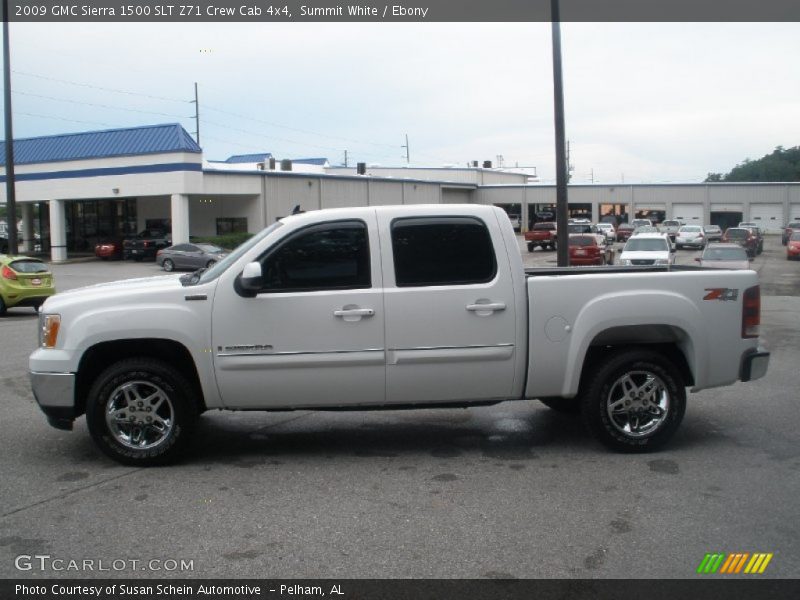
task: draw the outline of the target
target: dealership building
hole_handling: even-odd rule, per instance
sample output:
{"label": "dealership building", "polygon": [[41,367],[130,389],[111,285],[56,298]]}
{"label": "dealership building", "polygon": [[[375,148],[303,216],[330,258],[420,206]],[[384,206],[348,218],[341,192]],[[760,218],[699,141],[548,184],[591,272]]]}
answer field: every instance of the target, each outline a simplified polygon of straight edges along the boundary
{"label": "dealership building", "polygon": [[[22,212],[22,250],[32,252],[35,242],[56,261],[65,260],[70,254],[90,252],[97,240],[130,236],[146,228],[171,228],[173,244],[188,241],[189,236],[209,236],[239,232],[255,232],[298,208],[306,211],[322,208],[427,203],[492,203],[519,217],[524,229],[553,209],[555,202],[555,186],[532,183],[527,173],[490,167],[442,168],[348,168],[332,166],[323,158],[276,161],[269,153],[235,156],[223,161],[207,160],[194,140],[178,123],[20,139],[14,141],[16,196]],[[732,184],[617,185],[570,185],[569,190],[569,214],[593,219],[647,217],[659,222],[669,217],[687,223],[734,225],[742,220],[753,220],[769,231],[777,231],[789,220],[800,220],[800,183]],[[0,150],[0,178],[5,182],[5,153]],[[0,200],[5,201],[4,185]]]}

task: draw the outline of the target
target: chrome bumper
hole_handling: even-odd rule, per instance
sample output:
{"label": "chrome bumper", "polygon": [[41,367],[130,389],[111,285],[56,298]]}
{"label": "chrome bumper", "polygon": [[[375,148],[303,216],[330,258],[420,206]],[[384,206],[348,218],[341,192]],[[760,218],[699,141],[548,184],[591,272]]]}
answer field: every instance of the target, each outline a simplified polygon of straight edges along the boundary
{"label": "chrome bumper", "polygon": [[34,396],[41,409],[46,415],[50,425],[59,429],[71,430],[75,416],[75,401],[74,397],[75,383],[75,373],[56,373],[30,372],[31,383]]}
{"label": "chrome bumper", "polygon": [[770,353],[760,347],[747,353],[742,358],[742,363],[740,369],[740,380],[744,382],[756,380],[765,376],[767,372],[769,363]]}

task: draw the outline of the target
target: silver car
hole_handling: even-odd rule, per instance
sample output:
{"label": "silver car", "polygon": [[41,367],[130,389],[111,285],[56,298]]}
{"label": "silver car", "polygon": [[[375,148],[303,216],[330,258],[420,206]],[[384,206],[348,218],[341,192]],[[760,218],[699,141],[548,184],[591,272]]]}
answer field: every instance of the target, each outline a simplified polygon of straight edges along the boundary
{"label": "silver car", "polygon": [[198,243],[194,244],[178,244],[158,251],[156,258],[157,263],[166,271],[170,272],[176,269],[182,269],[195,270],[201,268],[207,268],[219,261],[227,255],[223,249],[211,244]]}
{"label": "silver car", "polygon": [[695,259],[703,267],[727,269],[750,269],[750,259],[744,248],[737,244],[729,243],[720,243],[707,246],[701,257]]}
{"label": "silver car", "polygon": [[705,235],[703,227],[699,225],[685,225],[680,228],[677,233],[675,239],[675,246],[677,249],[681,249],[686,246],[691,246],[701,248],[701,249],[705,247],[706,243]]}

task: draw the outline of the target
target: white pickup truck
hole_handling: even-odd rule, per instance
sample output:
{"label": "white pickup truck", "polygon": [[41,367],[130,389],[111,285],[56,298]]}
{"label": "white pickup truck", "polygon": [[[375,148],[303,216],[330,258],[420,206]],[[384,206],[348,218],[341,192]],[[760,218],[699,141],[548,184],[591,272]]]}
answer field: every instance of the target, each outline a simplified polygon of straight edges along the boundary
{"label": "white pickup truck", "polygon": [[103,452],[126,464],[149,465],[170,461],[186,447],[197,414],[210,409],[278,411],[300,409],[430,408],[489,404],[509,400],[539,399],[555,410],[581,412],[589,430],[605,444],[618,450],[643,451],[661,446],[674,434],[684,415],[687,387],[694,391],[761,378],[768,368],[769,354],[759,348],[760,296],[756,273],[687,267],[524,269],[517,240],[506,214],[499,208],[474,205],[418,205],[320,210],[288,217],[268,227],[209,270],[90,286],[48,298],[40,313],[40,347],[29,357],[33,393],[52,426],[70,430],[75,419],[85,413],[90,433]]}

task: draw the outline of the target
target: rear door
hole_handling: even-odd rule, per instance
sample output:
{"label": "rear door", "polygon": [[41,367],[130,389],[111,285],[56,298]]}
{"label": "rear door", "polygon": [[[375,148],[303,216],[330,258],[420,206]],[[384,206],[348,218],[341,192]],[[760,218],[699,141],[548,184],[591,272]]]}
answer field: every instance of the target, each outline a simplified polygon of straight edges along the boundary
{"label": "rear door", "polygon": [[443,206],[441,212],[415,217],[391,209],[379,212],[385,292],[387,367],[387,402],[401,404],[448,402],[458,400],[480,400],[511,397],[514,372],[516,313],[508,256],[495,256],[494,248],[504,248],[494,213],[479,213],[496,221],[488,224],[480,216],[450,216]]}

